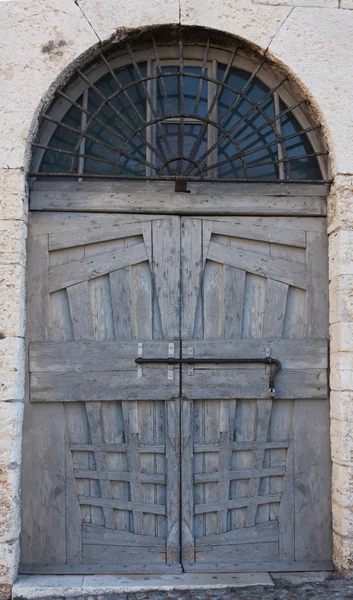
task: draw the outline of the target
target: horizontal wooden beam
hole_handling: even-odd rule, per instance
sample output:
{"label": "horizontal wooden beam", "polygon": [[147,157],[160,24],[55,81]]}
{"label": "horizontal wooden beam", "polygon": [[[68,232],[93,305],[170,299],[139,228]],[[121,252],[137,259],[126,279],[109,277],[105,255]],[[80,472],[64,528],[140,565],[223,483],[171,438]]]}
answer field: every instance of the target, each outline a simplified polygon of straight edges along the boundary
{"label": "horizontal wooden beam", "polygon": [[260,505],[280,502],[282,497],[281,493],[276,494],[271,494],[264,496],[251,497],[247,497],[236,499],[229,500],[225,502],[214,502],[198,504],[194,505],[194,515],[201,514],[212,512],[217,512],[221,510],[240,508],[246,507],[254,505]]}
{"label": "horizontal wooden beam", "polygon": [[74,475],[76,479],[83,479],[106,480],[113,481],[136,482],[146,483],[165,484],[166,476],[161,474],[149,473],[140,473],[118,472],[103,472],[91,470],[80,470],[74,469]]}
{"label": "horizontal wooden beam", "polygon": [[103,442],[105,443],[87,444],[70,444],[70,450],[74,452],[93,452],[97,451],[117,453],[126,452],[130,449],[138,453],[165,454],[165,445],[138,445],[130,443],[128,444],[119,444],[111,443]]}
{"label": "horizontal wooden beam", "polygon": [[100,526],[84,523],[82,527],[82,539],[84,544],[87,544],[114,546],[127,546],[131,548],[135,547],[152,546],[162,551],[166,550],[166,541],[165,539],[149,535],[140,535],[125,530],[111,529]]}
{"label": "horizontal wooden beam", "polygon": [[[230,444],[230,448],[235,451],[242,451],[264,449],[279,449],[288,448],[289,443],[284,441],[263,442],[253,441],[247,441],[245,442],[234,442]],[[219,443],[220,444],[194,444],[194,453],[215,452],[219,452],[229,447],[227,443],[227,445]]]}
{"label": "horizontal wooden beam", "polygon": [[248,544],[260,542],[267,542],[278,541],[279,537],[279,524],[277,520],[265,523],[261,523],[251,527],[243,527],[217,534],[212,534],[200,537],[195,539],[195,547],[200,550],[207,546],[223,546],[226,544]]}
{"label": "horizontal wooden beam", "polygon": [[175,193],[174,182],[147,183],[143,182],[85,182],[81,184],[73,182],[57,182],[37,182],[31,194],[30,205],[31,210],[40,210],[101,212],[175,214],[257,215],[325,216],[326,212],[326,197],[329,187],[321,184],[282,184],[270,183],[266,184],[242,183],[188,183],[189,194]]}
{"label": "horizontal wooden beam", "polygon": [[262,477],[281,476],[285,474],[285,467],[270,467],[268,468],[260,469],[256,469],[233,471],[218,472],[198,474],[194,474],[194,479],[195,483],[205,483],[221,481],[226,480],[237,480],[248,479],[258,477]]}
{"label": "horizontal wooden beam", "polygon": [[115,509],[141,512],[151,514],[166,515],[166,507],[163,505],[154,504],[150,503],[138,503],[120,500],[105,498],[101,498],[91,497],[79,495],[78,500],[79,504],[85,506],[92,506],[105,507]]}
{"label": "horizontal wooden beam", "polygon": [[144,369],[143,377],[137,379],[137,372],[127,371],[117,371],[74,373],[30,373],[30,402],[74,402],[97,401],[159,401],[174,400],[179,397],[179,372],[175,368],[173,380],[168,380],[167,373],[167,367],[159,369]]}

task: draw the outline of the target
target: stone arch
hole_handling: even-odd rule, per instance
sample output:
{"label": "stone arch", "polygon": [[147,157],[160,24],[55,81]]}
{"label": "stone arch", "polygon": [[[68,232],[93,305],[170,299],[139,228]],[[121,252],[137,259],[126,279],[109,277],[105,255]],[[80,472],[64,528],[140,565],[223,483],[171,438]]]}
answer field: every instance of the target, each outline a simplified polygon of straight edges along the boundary
{"label": "stone arch", "polygon": [[[223,49],[224,54],[232,48],[236,55],[240,48],[240,54],[247,57],[250,82],[255,74],[255,80],[271,82],[275,89],[281,89],[281,93],[286,100],[285,111],[287,113],[292,102],[294,115],[299,115],[299,121],[302,128],[306,127],[308,131],[307,135],[310,140],[314,153],[318,158],[321,165],[322,180],[330,181],[332,172],[332,161],[329,157],[329,147],[324,119],[315,102],[308,98],[307,91],[298,79],[281,63],[272,57],[267,51],[227,33],[201,27],[186,27],[165,25],[148,27],[122,32],[118,41],[114,38],[97,47],[89,49],[66,68],[52,85],[41,103],[31,128],[30,142],[40,142],[41,133],[38,128],[43,129],[43,123],[47,124],[46,115],[50,114],[58,103],[58,94],[60,94],[61,106],[56,112],[57,118],[64,114],[69,104],[63,102],[63,91],[72,90],[77,86],[77,72],[91,73],[90,78],[95,77],[94,72],[98,72],[109,63],[110,57],[114,59],[112,64],[118,64],[119,56],[129,44],[135,44],[137,50],[150,48],[151,57],[156,50],[152,51],[152,40],[157,40],[157,44],[178,44],[184,37],[189,45],[194,38],[200,44],[212,41],[215,48]],[[160,126],[161,117],[153,120],[151,114],[150,122]],[[205,77],[205,82],[212,79],[215,86],[220,85],[220,80]],[[277,138],[276,121],[272,126],[272,130]],[[28,163],[28,171],[35,171],[35,166]],[[285,147],[282,141],[282,152],[286,157],[289,165]],[[200,50],[199,63],[201,68],[203,58]],[[147,121],[140,130],[145,131],[148,126]],[[229,134],[226,130],[222,130],[225,137]],[[37,148],[37,155],[44,155]],[[208,112],[207,120],[211,121],[211,116]],[[48,133],[42,138],[48,141]],[[51,125],[52,130],[59,125]],[[217,123],[213,122],[214,127],[218,127]],[[276,81],[281,77],[283,82]],[[254,104],[248,97],[247,100]],[[283,164],[287,161],[282,159]]]}

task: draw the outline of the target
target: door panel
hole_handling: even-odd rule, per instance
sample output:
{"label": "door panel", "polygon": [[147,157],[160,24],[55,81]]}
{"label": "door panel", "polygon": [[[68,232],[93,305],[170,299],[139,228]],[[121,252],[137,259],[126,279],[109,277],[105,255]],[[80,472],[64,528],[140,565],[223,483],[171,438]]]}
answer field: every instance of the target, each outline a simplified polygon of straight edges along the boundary
{"label": "door panel", "polygon": [[179,320],[180,234],[178,217],[152,219],[101,219],[97,216],[60,215],[60,229],[56,229],[46,215],[32,216],[29,255],[33,275],[29,277],[29,321],[31,326],[29,351],[30,401],[26,408],[24,467],[24,499],[22,551],[23,572],[139,572],[180,571],[179,535],[179,368],[160,365],[136,366],[135,356],[179,356]]}
{"label": "door panel", "polygon": [[[182,275],[182,312],[186,304],[190,312],[190,296],[197,294],[193,316],[189,314],[182,343],[182,357],[193,356],[198,359],[215,359],[215,363],[182,365],[182,468],[183,562],[185,571],[231,571],[262,568],[270,570],[328,568],[331,554],[330,512],[329,433],[327,374],[328,347],[326,236],[318,219],[298,219],[240,217],[192,219],[182,220],[182,233],[193,231],[193,251],[181,268],[183,274],[190,269],[191,255],[199,275],[193,281]],[[269,366],[254,364],[217,364],[217,358],[263,358],[267,356],[280,359],[282,369],[276,377],[276,398],[266,399],[269,383]],[[196,293],[196,281],[201,282]]]}
{"label": "door panel", "polygon": [[[22,572],[72,573],[181,572],[181,555],[185,571],[302,570],[331,568],[329,423],[327,377],[327,251],[324,219],[304,217],[194,217],[43,212],[31,216],[29,243],[29,400],[26,405],[24,434]],[[275,380],[275,398],[267,398],[271,365],[217,363],[217,359],[270,357],[281,360],[281,369]],[[191,358],[216,361],[196,364],[135,364],[136,356],[151,358]]]}

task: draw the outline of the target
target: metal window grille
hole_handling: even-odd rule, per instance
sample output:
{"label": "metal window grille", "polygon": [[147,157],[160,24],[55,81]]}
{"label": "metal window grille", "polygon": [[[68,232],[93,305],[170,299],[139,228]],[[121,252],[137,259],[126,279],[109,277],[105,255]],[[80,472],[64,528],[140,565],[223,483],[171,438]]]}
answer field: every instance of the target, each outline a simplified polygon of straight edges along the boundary
{"label": "metal window grille", "polygon": [[308,119],[305,99],[291,96],[288,77],[274,77],[272,67],[265,58],[248,58],[243,46],[236,44],[220,52],[210,38],[199,44],[191,43],[181,31],[177,43],[158,43],[158,38],[150,37],[147,51],[126,42],[124,51],[120,48],[120,58],[112,58],[101,51],[94,67],[76,71],[76,83],[58,90],[52,107],[43,117],[43,127],[34,145],[35,155],[31,176],[38,178],[108,179],[171,180],[182,177],[190,181],[246,181],[321,182],[327,180],[326,160],[327,152],[323,147],[320,136],[320,125]]}

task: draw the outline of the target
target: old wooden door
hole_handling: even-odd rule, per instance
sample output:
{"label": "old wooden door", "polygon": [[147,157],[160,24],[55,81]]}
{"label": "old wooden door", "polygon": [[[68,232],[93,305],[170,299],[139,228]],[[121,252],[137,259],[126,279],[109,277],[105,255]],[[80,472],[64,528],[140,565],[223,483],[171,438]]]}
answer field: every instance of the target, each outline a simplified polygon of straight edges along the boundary
{"label": "old wooden door", "polygon": [[[29,250],[29,341],[30,401],[26,406],[24,437],[22,572],[52,572],[56,573],[278,570],[331,568],[329,422],[327,392],[327,259],[325,223],[322,217],[224,216],[155,215],[157,199],[154,204],[149,215],[39,212],[32,215]],[[264,358],[270,356],[282,362],[274,399],[266,399],[270,367],[258,364],[216,364],[219,358]],[[135,364],[135,357],[216,359],[214,363],[190,365]],[[203,212],[191,198],[185,212]],[[287,205],[297,212],[299,200],[291,200]],[[260,210],[268,212],[268,199]]]}
{"label": "old wooden door", "polygon": [[[183,566],[186,571],[280,570],[329,568],[331,555],[329,418],[327,394],[327,255],[324,219],[283,217],[209,217],[182,219],[181,258],[182,309],[181,314],[182,356],[216,360],[214,364],[184,365],[182,371],[182,397],[181,456]],[[256,364],[216,364],[218,358],[263,358],[267,356],[281,360],[282,369],[276,379],[275,399],[265,398],[269,385],[267,367]]]}
{"label": "old wooden door", "polygon": [[30,402],[26,410],[23,483],[25,500],[23,517],[22,556],[25,571],[54,572],[147,572],[180,571],[179,532],[180,443],[179,410],[180,406],[179,369],[163,365],[136,367],[135,358],[139,355],[162,357],[180,356],[180,218],[174,217],[126,216],[52,213],[32,216],[29,249],[29,337]]}

